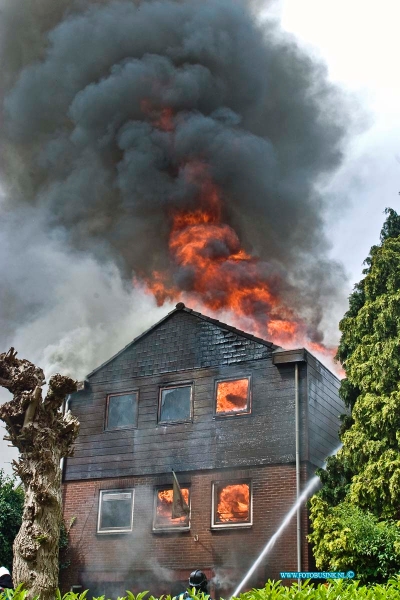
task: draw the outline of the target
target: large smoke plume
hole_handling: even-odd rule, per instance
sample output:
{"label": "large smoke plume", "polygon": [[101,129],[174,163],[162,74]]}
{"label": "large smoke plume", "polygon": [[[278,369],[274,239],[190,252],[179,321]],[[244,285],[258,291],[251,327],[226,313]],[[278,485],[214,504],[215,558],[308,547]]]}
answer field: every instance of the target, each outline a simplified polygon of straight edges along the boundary
{"label": "large smoke plume", "polygon": [[[328,258],[329,248],[324,231],[325,202],[318,189],[340,164],[348,120],[341,95],[327,80],[326,69],[303,52],[272,22],[259,26],[247,3],[233,0],[131,1],[1,0],[2,121],[1,134],[3,199],[1,205],[1,315],[2,346],[13,343],[31,357],[40,359],[34,347],[40,347],[47,369],[66,367],[79,376],[108,357],[153,320],[155,303],[132,287],[132,280],[151,282],[155,273],[164,273],[168,285],[202,301],[193,284],[194,270],[170,257],[171,214],[193,212],[199,207],[199,177],[192,177],[193,164],[205,167],[204,178],[211,180],[220,193],[220,223],[232,233],[207,245],[205,252],[218,259],[236,255],[238,242],[246,254],[257,258],[257,274],[290,313],[304,322],[310,341],[322,340],[321,328],[343,289],[343,269]],[[239,286],[250,276],[246,264],[235,266],[234,285]],[[257,302],[251,309],[257,318]],[[233,269],[229,259],[224,270]]]}

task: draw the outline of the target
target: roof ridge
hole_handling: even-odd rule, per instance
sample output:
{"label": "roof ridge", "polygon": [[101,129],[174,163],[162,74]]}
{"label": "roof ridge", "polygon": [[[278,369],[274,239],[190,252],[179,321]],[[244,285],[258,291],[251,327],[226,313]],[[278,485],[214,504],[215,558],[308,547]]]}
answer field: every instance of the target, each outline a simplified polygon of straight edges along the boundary
{"label": "roof ridge", "polygon": [[162,323],[168,319],[174,314],[181,311],[192,314],[201,319],[216,325],[221,328],[232,332],[252,340],[268,347],[274,350],[280,347],[268,341],[236,328],[230,325],[186,307],[182,301],[176,304],[175,308],[149,328],[137,336],[119,351],[107,360],[90,372],[85,378],[89,378],[120,355],[128,348],[150,333]]}

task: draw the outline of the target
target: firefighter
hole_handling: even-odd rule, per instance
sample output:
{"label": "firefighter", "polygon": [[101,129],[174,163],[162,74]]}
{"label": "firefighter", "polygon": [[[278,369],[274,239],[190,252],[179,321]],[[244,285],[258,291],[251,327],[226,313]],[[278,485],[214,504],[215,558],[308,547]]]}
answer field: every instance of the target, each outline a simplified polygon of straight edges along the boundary
{"label": "firefighter", "polygon": [[4,591],[6,589],[13,589],[13,584],[12,579],[10,573],[7,568],[4,567],[0,567],[0,593]]}
{"label": "firefighter", "polygon": [[[208,588],[208,581],[205,573],[200,570],[195,570],[190,574],[189,581],[189,589],[195,588],[196,593],[201,592],[209,597]],[[180,594],[171,600],[184,600],[190,597],[188,590]]]}

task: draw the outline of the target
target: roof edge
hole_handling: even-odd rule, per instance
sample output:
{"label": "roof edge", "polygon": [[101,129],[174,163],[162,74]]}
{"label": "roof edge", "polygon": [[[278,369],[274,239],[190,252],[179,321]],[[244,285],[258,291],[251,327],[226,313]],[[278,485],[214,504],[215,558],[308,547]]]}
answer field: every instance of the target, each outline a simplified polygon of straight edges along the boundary
{"label": "roof edge", "polygon": [[85,378],[89,378],[101,369],[106,366],[130,347],[146,336],[177,312],[185,312],[189,314],[192,314],[200,319],[213,324],[221,328],[261,344],[271,349],[271,351],[275,351],[280,350],[280,347],[268,341],[238,329],[227,324],[186,307],[184,303],[179,302],[174,309],[161,319],[130,342],[119,351],[88,374]]}
{"label": "roof edge", "polygon": [[295,363],[300,362],[305,362],[310,364],[313,361],[317,362],[319,366],[327,371],[340,383],[341,380],[339,378],[331,369],[326,366],[313,354],[307,349],[303,347],[304,348],[297,348],[289,350],[285,350],[281,348],[279,348],[272,353],[272,360],[274,365]]}

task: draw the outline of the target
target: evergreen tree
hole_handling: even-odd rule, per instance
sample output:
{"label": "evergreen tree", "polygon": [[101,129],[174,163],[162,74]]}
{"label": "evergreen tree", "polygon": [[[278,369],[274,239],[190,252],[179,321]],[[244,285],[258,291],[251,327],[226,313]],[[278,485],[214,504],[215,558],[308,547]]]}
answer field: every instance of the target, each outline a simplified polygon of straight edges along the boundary
{"label": "evergreen tree", "polygon": [[[349,309],[340,323],[341,337],[337,355],[347,374],[341,385],[340,394],[351,414],[344,417],[340,434],[343,446],[336,456],[329,460],[325,471],[321,472],[322,489],[311,501],[311,517],[313,529],[310,539],[314,544],[314,552],[318,567],[326,568],[346,568],[354,570],[364,580],[377,580],[397,572],[400,558],[400,529],[396,522],[400,520],[400,217],[393,209],[386,209],[387,218],[381,232],[381,244],[372,247],[363,273],[364,277],[355,287],[349,299]],[[360,539],[355,540],[354,532],[358,527],[349,528],[349,515],[357,515],[353,522],[362,523],[362,514],[377,526],[370,531],[369,562],[355,549],[362,547],[363,527],[358,528]],[[378,538],[387,542],[384,552]],[[350,554],[343,551],[351,546]]]}

